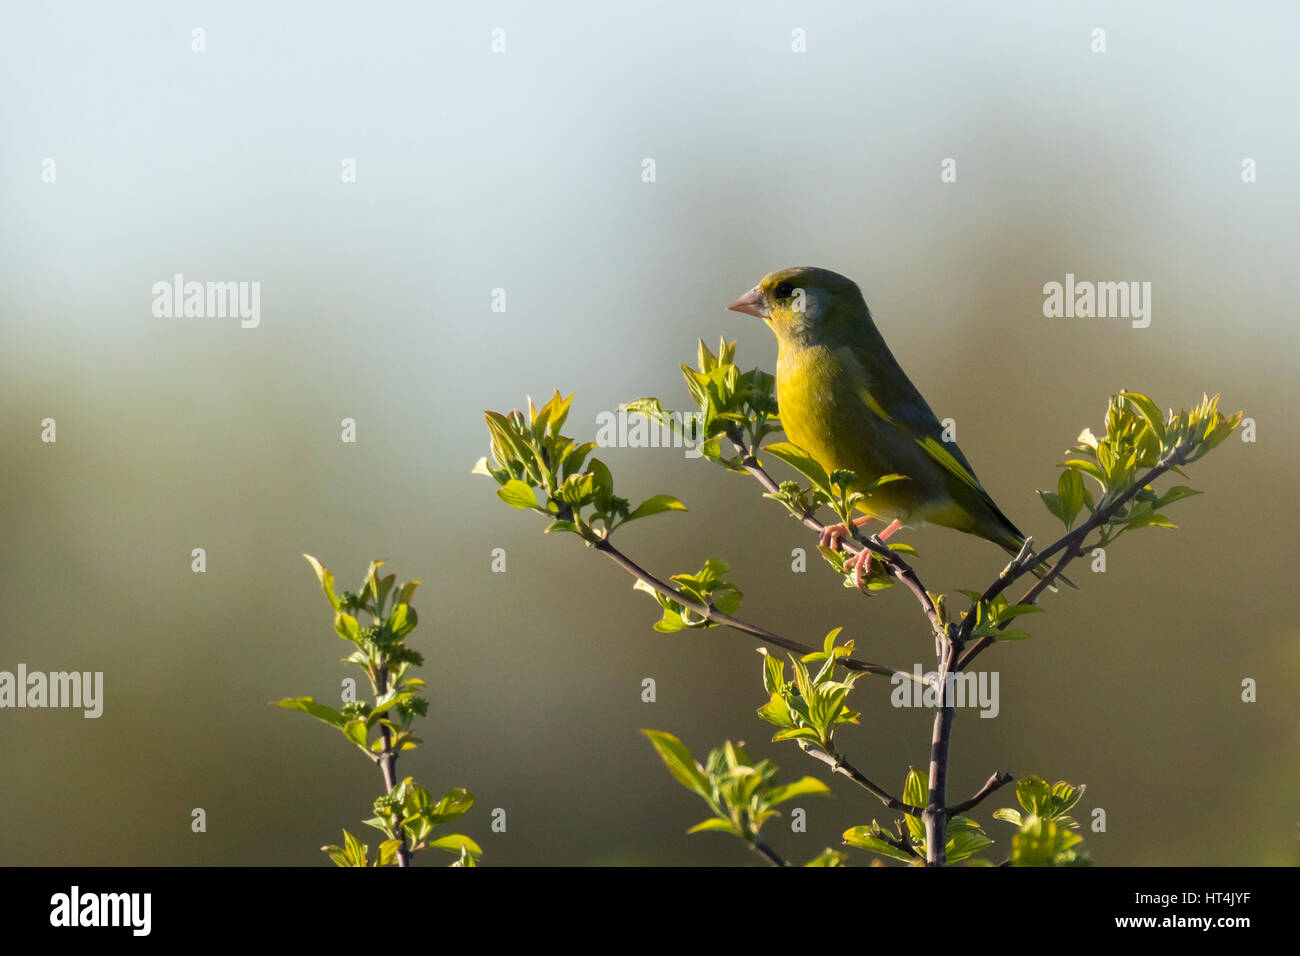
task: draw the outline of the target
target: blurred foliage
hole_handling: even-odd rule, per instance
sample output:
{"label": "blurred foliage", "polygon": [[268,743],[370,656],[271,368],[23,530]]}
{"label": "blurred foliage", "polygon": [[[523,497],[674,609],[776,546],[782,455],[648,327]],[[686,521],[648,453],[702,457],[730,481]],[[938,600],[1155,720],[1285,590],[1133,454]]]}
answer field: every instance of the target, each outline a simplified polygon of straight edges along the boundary
{"label": "blurred foliage", "polygon": [[[698,763],[680,740],[671,734],[654,730],[643,730],[672,776],[687,789],[701,797],[714,815],[690,828],[687,833],[714,831],[727,833],[756,848],[760,846],[758,834],[764,823],[780,813],[775,807],[796,797],[812,795],[830,795],[829,787],[817,779],[807,776],[788,784],[775,784],[777,766],[770,760],[751,761],[742,743],[727,742],[722,746],[711,751],[705,764]],[[843,864],[843,854],[827,848],[805,866],[838,866]]]}
{"label": "blurred foliage", "polygon": [[[372,561],[359,590],[336,593],[333,574],[311,555],[304,555],[315,571],[326,598],[334,612],[333,628],[338,637],[351,642],[356,648],[344,661],[360,667],[369,681],[376,699],[347,701],[340,711],[304,696],[277,701],[277,706],[306,713],[333,727],[377,765],[387,763],[390,774],[400,752],[414,749],[422,742],[410,730],[414,717],[427,714],[428,701],[420,695],[425,685],[423,679],[407,676],[410,668],[423,664],[423,657],[403,641],[417,625],[418,617],[410,601],[420,581],[398,583],[394,574],[379,577],[383,561]],[[434,847],[457,855],[451,866],[475,866],[482,850],[471,838],[456,833],[433,836],[434,828],[458,819],[472,807],[475,798],[467,790],[457,787],[435,801],[430,792],[407,777],[373,802],[374,816],[363,822],[385,835],[374,862],[368,860],[369,849],[345,829],[343,846],[329,845],[321,848],[337,866],[395,865],[401,855]],[[369,614],[373,623],[363,626],[356,615]]]}

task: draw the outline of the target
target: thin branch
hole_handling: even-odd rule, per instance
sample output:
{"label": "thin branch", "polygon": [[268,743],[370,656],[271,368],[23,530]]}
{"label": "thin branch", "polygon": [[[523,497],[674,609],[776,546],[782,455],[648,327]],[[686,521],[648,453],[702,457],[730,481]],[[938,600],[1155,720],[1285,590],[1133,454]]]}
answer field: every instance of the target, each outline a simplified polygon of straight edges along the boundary
{"label": "thin branch", "polygon": [[[872,539],[863,540],[855,535],[853,539],[857,546],[850,545],[848,539],[840,546],[849,555],[858,555],[865,548],[887,561],[892,575],[914,595],[937,632],[943,631],[943,624],[933,601],[913,568],[896,553],[880,542]],[[742,457],[741,464],[764,488],[770,494],[779,493],[779,485],[761,465],[751,449],[747,447],[733,435],[729,435],[736,450]],[[800,523],[821,535],[827,526],[817,519],[811,509],[799,517]]]}
{"label": "thin branch", "polygon": [[969,799],[948,808],[949,817],[966,812],[975,807],[995,791],[1010,783],[1015,779],[1013,774],[1006,772],[1000,772],[992,775],[984,785]]}
{"label": "thin branch", "polygon": [[[820,649],[786,638],[759,626],[740,620],[707,605],[700,604],[644,569],[622,552],[607,539],[602,539],[594,543],[593,547],[603,553],[635,578],[664,596],[683,605],[702,617],[756,638],[765,643],[802,655],[817,653]],[[915,681],[915,673],[850,657],[844,657],[837,661],[850,670],[882,675],[903,675]]]}
{"label": "thin branch", "polygon": [[788,867],[789,863],[756,834],[751,834],[746,842],[754,851],[764,858],[772,865],[778,867]]}
{"label": "thin branch", "polygon": [[[1079,555],[1079,551],[1072,549],[1064,554],[1044,577],[1040,579],[1019,599],[1018,604],[1034,604],[1043,591],[1047,589],[1068,563]],[[965,651],[958,661],[956,668],[958,672],[964,671],[973,659],[998,640],[996,635],[985,635],[980,638]],[[998,627],[999,632],[1005,629],[1013,622],[1009,620]]]}
{"label": "thin branch", "polygon": [[[399,754],[392,749],[391,729],[381,719],[380,726],[382,749],[376,760],[380,767],[388,793],[391,794],[397,782],[395,768]],[[411,858],[410,850],[407,844],[405,833],[399,826],[398,837],[401,842],[396,854],[399,867],[409,867]],[[374,685],[377,700],[387,692],[388,679],[387,664],[379,668],[375,676]]]}
{"label": "thin branch", "polygon": [[945,807],[948,758],[952,725],[955,714],[952,706],[944,706],[936,713],[933,728],[928,794],[929,802],[922,818],[926,831],[927,866],[942,866],[946,864],[946,833],[949,813]]}
{"label": "thin branch", "polygon": [[[1017,568],[1015,562],[986,589],[980,600],[966,612],[960,624],[959,638],[962,642],[969,637],[975,621],[974,609],[978,604],[992,599],[1003,592],[1015,581],[1059,552],[1064,551],[1062,555],[1044,576],[1035,583],[1019,600],[1019,604],[1033,604],[1060,574],[1068,564],[1082,553],[1080,547],[1089,533],[1107,522],[1122,507],[1143,489],[1180,463],[1190,449],[1190,445],[1179,446],[1108,505],[1098,510],[1083,524],[1069,532],[1035,557]],[[957,663],[956,671],[961,672],[981,653],[997,640],[996,635],[985,635],[966,649]],[[1009,621],[998,629],[1005,629]]]}
{"label": "thin branch", "polygon": [[919,859],[921,858],[920,854],[911,842],[910,834],[904,827],[900,838],[895,838],[884,832],[874,834],[875,838],[879,839],[901,851],[905,852],[914,858]]}
{"label": "thin branch", "polygon": [[865,776],[839,754],[829,754],[815,747],[810,741],[800,740],[799,745],[804,752],[826,764],[834,771],[851,779],[874,796],[891,809],[919,818],[925,813],[922,808],[910,805],[894,797]]}
{"label": "thin branch", "polygon": [[928,781],[928,800],[922,819],[926,832],[926,866],[946,866],[947,824],[950,816],[946,806],[946,792],[948,765],[952,726],[955,718],[955,708],[947,693],[947,676],[951,672],[958,646],[946,631],[940,642],[939,655],[939,667],[936,685],[944,690],[933,724],[931,754]]}
{"label": "thin branch", "polygon": [[[981,597],[981,602],[990,600],[999,595],[1025,574],[1042,564],[1058,552],[1065,550],[1066,554],[1053,570],[1058,574],[1060,569],[1077,555],[1078,548],[1089,533],[1109,521],[1114,514],[1143,489],[1180,463],[1193,446],[1186,444],[1175,448],[1128,489],[1104,507],[1099,509],[1085,522],[1062,537],[1028,561],[1016,567],[1015,562],[989,586]],[[962,621],[960,635],[962,639],[968,637],[974,625],[974,615],[969,610]],[[1047,586],[1041,580],[1037,593]]]}

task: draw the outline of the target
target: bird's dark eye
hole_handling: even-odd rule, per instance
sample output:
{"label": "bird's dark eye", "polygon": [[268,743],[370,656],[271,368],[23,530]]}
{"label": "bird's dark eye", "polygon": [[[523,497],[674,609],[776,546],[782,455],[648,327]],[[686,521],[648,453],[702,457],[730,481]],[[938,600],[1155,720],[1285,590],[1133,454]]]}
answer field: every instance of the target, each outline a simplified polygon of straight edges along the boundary
{"label": "bird's dark eye", "polygon": [[783,281],[776,286],[773,292],[775,298],[780,299],[784,299],[790,297],[794,290],[793,282]]}

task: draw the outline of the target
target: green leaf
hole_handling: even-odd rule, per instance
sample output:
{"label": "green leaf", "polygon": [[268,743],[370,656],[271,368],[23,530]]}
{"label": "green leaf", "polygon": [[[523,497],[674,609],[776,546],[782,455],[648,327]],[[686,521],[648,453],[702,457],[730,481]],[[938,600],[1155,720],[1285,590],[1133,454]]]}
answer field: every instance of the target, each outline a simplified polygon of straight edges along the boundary
{"label": "green leaf", "polygon": [[1098,481],[1104,484],[1105,480],[1105,474],[1096,462],[1085,459],[1069,459],[1063,463],[1060,467],[1071,468],[1088,475]]}
{"label": "green leaf", "polygon": [[407,604],[398,604],[393,610],[386,623],[389,630],[397,637],[403,637],[414,629],[418,622],[418,617],[414,609]]}
{"label": "green leaf", "polygon": [[379,866],[385,866],[394,865],[398,858],[398,852],[402,846],[402,840],[398,839],[391,839],[381,842],[379,849]]}
{"label": "green leaf", "polygon": [[562,484],[558,493],[560,500],[575,507],[581,507],[591,502],[595,494],[595,476],[589,473],[570,475]]}
{"label": "green leaf", "polygon": [[321,584],[324,593],[331,606],[337,611],[342,605],[342,600],[336,595],[333,585],[334,578],[331,572],[324,568],[318,560],[309,554],[302,555],[312,566]]}
{"label": "green leaf", "polygon": [[1035,775],[1031,775],[1022,778],[1017,782],[1016,789],[1017,800],[1028,814],[1035,815],[1041,815],[1050,810],[1052,805],[1051,796],[1051,788],[1043,778]]}
{"label": "green leaf", "polygon": [[1014,866],[1071,866],[1088,865],[1089,861],[1086,853],[1076,848],[1083,838],[1053,821],[1030,815],[1023,823],[1020,830],[1012,839],[1011,861]]}
{"label": "green leaf", "polygon": [[684,744],[675,736],[665,732],[647,729],[642,729],[642,733],[649,739],[671,774],[681,785],[707,799],[712,800],[709,781]]}
{"label": "green leaf", "polygon": [[769,806],[775,806],[799,796],[806,795],[830,795],[831,791],[823,782],[810,776],[805,776],[799,780],[788,784],[776,786],[770,789],[764,797],[764,803]]}
{"label": "green leaf", "polygon": [[532,487],[520,480],[511,478],[496,492],[500,499],[513,507],[523,509],[536,509],[537,501]]}
{"label": "green leaf", "polygon": [[829,477],[823,467],[807,452],[798,446],[788,442],[776,442],[763,447],[762,451],[770,454],[794,468],[814,483],[817,488],[829,490]]}
{"label": "green leaf", "polygon": [[483,855],[479,845],[472,839],[462,834],[449,834],[437,838],[428,842],[427,847],[446,850],[454,853],[459,854],[462,847],[467,848],[472,855],[476,857]]}
{"label": "green leaf", "polygon": [[1000,608],[997,615],[999,620],[1007,620],[1024,614],[1035,613],[1044,613],[1046,609],[1038,605],[1026,604],[1018,604]]}
{"label": "green leaf", "polygon": [[474,797],[466,788],[454,788],[446,793],[436,804],[423,813],[423,818],[436,825],[449,822],[463,815],[471,809],[475,801]]}
{"label": "green leaf", "polygon": [[334,629],[341,638],[358,643],[361,639],[361,630],[356,618],[351,615],[341,612],[337,612],[334,621]]}
{"label": "green leaf", "polygon": [[797,727],[784,729],[777,732],[772,739],[775,742],[794,739],[803,739],[820,744],[821,742],[821,735],[815,730],[809,727]]}
{"label": "green leaf", "polygon": [[348,866],[363,867],[367,865],[368,846],[361,844],[350,832],[343,830],[345,839],[344,854],[348,861]]}
{"label": "green leaf", "polygon": [[342,847],[335,845],[326,845],[321,848],[323,852],[327,853],[331,860],[337,867],[344,868],[350,866],[346,855]]}
{"label": "green leaf", "polygon": [[804,868],[829,867],[843,867],[847,859],[847,855],[839,851],[834,850],[830,848],[825,848],[820,854],[804,864]]}
{"label": "green leaf", "polygon": [[1086,790],[1086,786],[1082,785],[1075,787],[1064,781],[1059,781],[1052,786],[1051,791],[1053,802],[1053,810],[1050,816],[1055,818],[1067,813],[1080,801]]}
{"label": "green leaf", "polygon": [[784,662],[777,656],[769,653],[766,648],[759,648],[759,652],[764,656],[764,682],[765,690],[770,694],[776,695],[781,693],[784,687]]}
{"label": "green leaf", "polygon": [[975,854],[992,845],[994,841],[983,833],[972,830],[962,830],[952,834],[947,842],[945,850],[946,859],[950,863],[962,862]]}
{"label": "green leaf", "polygon": [[360,747],[365,748],[367,740],[367,721],[364,719],[355,719],[349,721],[341,728],[344,735],[349,740]]}
{"label": "green leaf", "polygon": [[594,480],[594,503],[598,512],[606,514],[610,511],[613,501],[613,477],[608,467],[600,459],[594,458],[589,462],[588,469]]}
{"label": "green leaf", "polygon": [[687,510],[679,500],[670,495],[660,494],[648,498],[629,514],[627,520],[629,521],[670,511],[683,511]]}
{"label": "green leaf", "polygon": [[1170,488],[1160,495],[1155,504],[1155,508],[1162,508],[1171,503],[1189,497],[1201,494],[1202,493],[1185,485],[1178,485]]}
{"label": "green leaf", "polygon": [[325,705],[319,704],[310,697],[299,697],[297,698],[289,698],[274,702],[276,706],[304,712],[334,727],[341,729],[345,722],[343,715],[338,711]]}
{"label": "green leaf", "polygon": [[843,835],[844,842],[848,845],[873,852],[894,860],[910,863],[915,859],[906,852],[897,848],[874,835],[872,828],[867,826],[858,826],[845,831]]}
{"label": "green leaf", "polygon": [[757,709],[757,715],[763,720],[782,728],[792,728],[796,726],[789,707],[785,700],[780,693],[773,693],[768,702]]}
{"label": "green leaf", "polygon": [[1085,489],[1082,476],[1079,472],[1072,469],[1066,469],[1061,472],[1058,481],[1058,506],[1060,510],[1060,516],[1068,529],[1072,526],[1085,501]]}
{"label": "green leaf", "polygon": [[1013,808],[1000,808],[993,813],[993,818],[1020,826],[1022,821],[1021,813]]}
{"label": "green leaf", "polygon": [[738,837],[742,836],[740,830],[730,821],[717,817],[713,817],[693,826],[687,830],[687,834],[709,831],[717,831],[726,832]]}
{"label": "green leaf", "polygon": [[[909,768],[905,781],[903,792],[903,802],[914,807],[923,808],[928,805],[928,781],[915,768]],[[925,837],[925,827],[923,822],[914,816],[908,814],[904,816],[905,822],[914,842],[923,844]]]}
{"label": "green leaf", "polygon": [[1163,443],[1165,436],[1164,418],[1159,409],[1150,398],[1140,393],[1126,391],[1119,393],[1138,413],[1144,420],[1148,427],[1158,440]]}
{"label": "green leaf", "polygon": [[719,613],[731,615],[738,609],[743,600],[743,593],[733,586],[727,586],[725,590],[721,589],[712,592],[712,605]]}
{"label": "green leaf", "polygon": [[1144,527],[1165,527],[1175,529],[1179,527],[1163,515],[1155,512],[1147,512],[1134,516],[1125,526],[1126,530]]}

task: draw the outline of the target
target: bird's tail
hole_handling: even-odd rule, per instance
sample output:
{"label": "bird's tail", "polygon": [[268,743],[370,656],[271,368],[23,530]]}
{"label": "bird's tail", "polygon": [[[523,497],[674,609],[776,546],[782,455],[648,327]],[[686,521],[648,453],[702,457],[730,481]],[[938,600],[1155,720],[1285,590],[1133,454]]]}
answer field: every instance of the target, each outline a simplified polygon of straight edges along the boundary
{"label": "bird's tail", "polygon": [[[1014,557],[1018,555],[1026,540],[1021,536],[1018,541],[1001,543],[1003,548]],[[1032,567],[1031,573],[1040,580],[1046,577],[1050,572],[1051,565],[1048,561]],[[1058,574],[1048,586],[1053,591],[1057,591],[1056,582],[1061,582],[1074,590],[1079,590],[1078,586],[1063,574]]]}

